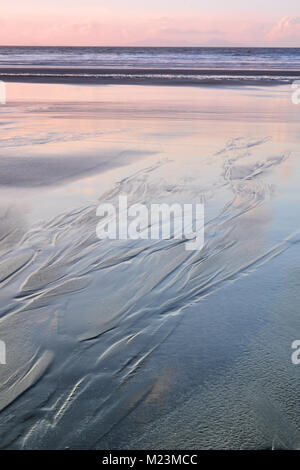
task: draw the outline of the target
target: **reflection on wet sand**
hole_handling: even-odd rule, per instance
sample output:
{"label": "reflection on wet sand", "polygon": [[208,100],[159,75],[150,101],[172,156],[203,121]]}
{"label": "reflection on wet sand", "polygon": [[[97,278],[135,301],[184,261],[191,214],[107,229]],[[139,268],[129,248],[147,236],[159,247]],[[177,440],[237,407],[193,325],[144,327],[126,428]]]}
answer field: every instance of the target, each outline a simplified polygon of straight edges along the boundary
{"label": "reflection on wet sand", "polygon": [[[297,129],[299,117],[290,105],[287,89],[250,90],[136,87],[75,87],[48,85],[12,85],[8,90],[12,99],[4,110],[2,167],[0,181],[4,207],[19,207],[23,217],[4,215],[4,227],[14,224],[8,233],[1,227],[4,244],[0,259],[1,304],[0,337],[8,346],[8,365],[0,370],[2,381],[0,402],[2,419],[1,440],[3,448],[116,448],[125,444],[123,430],[127,429],[126,446],[157,446],[155,423],[168,424],[160,445],[199,447],[219,446],[213,437],[214,421],[203,417],[208,409],[224,418],[223,434],[229,430],[224,407],[231,406],[230,392],[224,388],[225,401],[213,398],[214,386],[221,390],[224,375],[230,387],[234,386],[233,370],[241,391],[248,387],[246,369],[253,370],[252,361],[256,351],[250,347],[263,333],[267,319],[260,316],[259,288],[253,290],[253,282],[264,286],[264,312],[272,312],[274,293],[268,280],[278,262],[282,273],[290,264],[290,256],[298,247],[300,224],[295,210],[298,192],[299,148]],[[205,202],[205,246],[201,252],[186,252],[183,240],[98,240],[96,236],[96,207],[101,202],[116,202],[121,194],[127,194],[130,203],[176,203]],[[259,421],[251,415],[257,405],[249,405],[249,396],[245,394],[241,409],[248,408],[242,420],[236,417],[234,436],[225,442],[226,447],[241,446],[245,428],[254,437],[258,427],[262,446],[269,445],[270,433],[263,432]],[[187,399],[193,402],[194,426],[200,428],[196,444],[183,433],[173,440],[178,431],[172,413],[185,424],[191,411],[183,405]],[[272,320],[266,331],[276,330],[276,320]],[[244,355],[246,345],[249,350],[249,363]],[[218,347],[225,362],[221,368]],[[279,279],[274,285],[283,289]],[[269,390],[275,386],[270,379]],[[296,426],[298,417],[292,416]]]}

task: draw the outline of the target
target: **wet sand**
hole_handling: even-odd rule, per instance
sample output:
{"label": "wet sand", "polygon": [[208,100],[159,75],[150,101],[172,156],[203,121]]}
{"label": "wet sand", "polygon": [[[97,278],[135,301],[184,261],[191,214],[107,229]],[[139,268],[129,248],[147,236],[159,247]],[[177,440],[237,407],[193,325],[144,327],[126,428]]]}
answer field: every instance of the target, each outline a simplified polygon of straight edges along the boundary
{"label": "wet sand", "polygon": [[[10,449],[119,448],[171,449],[238,448],[300,448],[299,368],[291,363],[291,344],[299,335],[299,182],[299,135],[300,107],[292,104],[290,85],[273,88],[255,87],[205,89],[188,87],[79,86],[8,83],[6,105],[1,107],[0,250],[0,338],[7,343],[7,365],[0,368],[1,447]],[[126,193],[130,203],[181,203],[205,201],[205,246],[201,252],[187,252],[181,240],[98,240],[96,236],[96,208],[100,202],[115,202]]]}

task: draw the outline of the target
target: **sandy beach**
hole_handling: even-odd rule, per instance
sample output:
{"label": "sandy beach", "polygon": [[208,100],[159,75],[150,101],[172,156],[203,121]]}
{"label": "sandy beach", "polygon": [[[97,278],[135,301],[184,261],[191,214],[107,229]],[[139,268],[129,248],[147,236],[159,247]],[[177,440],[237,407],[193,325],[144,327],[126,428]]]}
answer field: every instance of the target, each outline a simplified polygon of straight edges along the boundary
{"label": "sandy beach", "polygon": [[[300,106],[293,105],[291,85],[219,87],[107,85],[37,83],[18,83],[6,83],[7,101],[0,109],[1,154],[0,163],[0,267],[1,299],[0,338],[7,343],[7,366],[1,369],[0,434],[1,447],[12,449],[207,449],[212,448],[241,449],[298,448],[300,444],[298,387],[300,370],[290,362],[291,346],[299,328],[299,152]],[[102,202],[114,202],[124,193],[132,203],[205,202],[205,244],[202,251],[188,252],[178,240],[98,240],[96,208]]]}

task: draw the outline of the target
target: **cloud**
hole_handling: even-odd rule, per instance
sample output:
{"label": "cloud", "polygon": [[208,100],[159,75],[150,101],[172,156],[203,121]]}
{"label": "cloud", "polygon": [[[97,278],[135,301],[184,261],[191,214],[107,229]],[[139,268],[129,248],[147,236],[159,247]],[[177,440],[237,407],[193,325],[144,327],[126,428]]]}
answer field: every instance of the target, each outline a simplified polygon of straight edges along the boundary
{"label": "cloud", "polygon": [[266,38],[272,42],[279,41],[283,41],[285,46],[286,41],[293,41],[293,43],[300,40],[300,17],[283,17],[276,22],[266,34]]}

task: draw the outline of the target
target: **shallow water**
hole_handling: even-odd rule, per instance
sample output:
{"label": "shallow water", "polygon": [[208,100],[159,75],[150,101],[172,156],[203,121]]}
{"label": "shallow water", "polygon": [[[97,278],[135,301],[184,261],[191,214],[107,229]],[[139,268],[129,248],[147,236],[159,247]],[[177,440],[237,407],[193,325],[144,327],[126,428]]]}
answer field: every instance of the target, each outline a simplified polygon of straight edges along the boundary
{"label": "shallow water", "polygon": [[[299,133],[300,107],[292,104],[290,87],[225,89],[117,86],[103,87],[87,86],[8,84],[8,105],[1,107],[0,210],[0,260],[1,304],[0,337],[7,345],[7,365],[1,365],[1,447],[6,448],[254,448],[298,448],[300,444],[297,390],[300,369],[291,362],[291,343],[300,336],[298,308],[300,218],[299,214]],[[188,252],[181,240],[98,240],[96,236],[96,208],[100,202],[117,202],[119,195],[127,195],[130,203],[205,202],[205,245],[202,251]]]}

